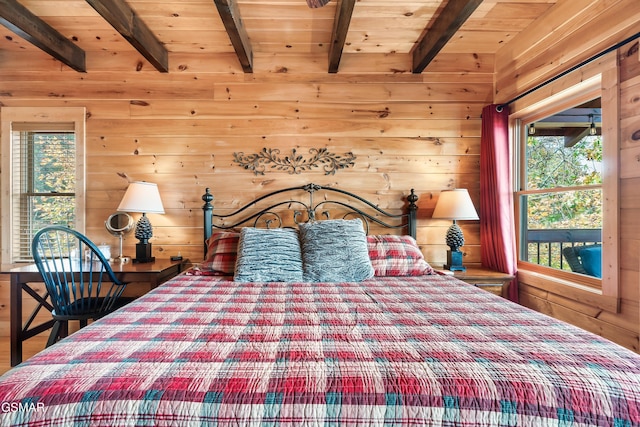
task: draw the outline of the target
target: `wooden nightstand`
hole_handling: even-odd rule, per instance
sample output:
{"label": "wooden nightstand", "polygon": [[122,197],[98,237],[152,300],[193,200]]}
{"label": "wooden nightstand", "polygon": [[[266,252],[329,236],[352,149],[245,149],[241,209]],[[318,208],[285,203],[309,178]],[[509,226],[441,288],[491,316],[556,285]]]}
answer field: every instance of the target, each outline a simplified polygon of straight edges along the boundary
{"label": "wooden nightstand", "polygon": [[514,276],[506,273],[499,272],[483,267],[472,267],[466,266],[467,270],[463,272],[459,271],[454,272],[454,277],[483,289],[487,291],[503,297],[507,297],[508,289],[508,285],[514,278]]}

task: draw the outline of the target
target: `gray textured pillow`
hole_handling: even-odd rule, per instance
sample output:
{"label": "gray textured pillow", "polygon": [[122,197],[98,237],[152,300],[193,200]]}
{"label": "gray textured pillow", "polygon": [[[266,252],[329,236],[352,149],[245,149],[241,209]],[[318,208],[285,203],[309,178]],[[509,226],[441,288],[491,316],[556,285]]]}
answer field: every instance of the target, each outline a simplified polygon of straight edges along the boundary
{"label": "gray textured pillow", "polygon": [[340,282],[345,281],[358,282],[373,277],[374,271],[368,252],[366,236],[361,219],[351,220],[328,220],[309,223],[299,225],[303,260],[304,280],[311,282]]}
{"label": "gray textured pillow", "polygon": [[234,277],[234,281],[247,282],[299,282],[303,280],[303,273],[300,243],[297,230],[285,228],[271,229],[242,228],[238,245],[238,254]]}

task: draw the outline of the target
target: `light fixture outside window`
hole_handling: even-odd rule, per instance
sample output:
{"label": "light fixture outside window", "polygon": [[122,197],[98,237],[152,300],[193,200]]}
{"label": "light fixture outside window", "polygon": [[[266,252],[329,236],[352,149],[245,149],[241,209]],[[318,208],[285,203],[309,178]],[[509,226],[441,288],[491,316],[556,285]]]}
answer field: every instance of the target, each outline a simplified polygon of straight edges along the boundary
{"label": "light fixture outside window", "polygon": [[594,120],[594,116],[592,115],[590,115],[590,124],[589,133],[592,137],[593,136],[597,135],[597,129]]}
{"label": "light fixture outside window", "polygon": [[536,131],[535,127],[535,123],[530,123],[528,129],[528,134],[530,135],[534,135]]}

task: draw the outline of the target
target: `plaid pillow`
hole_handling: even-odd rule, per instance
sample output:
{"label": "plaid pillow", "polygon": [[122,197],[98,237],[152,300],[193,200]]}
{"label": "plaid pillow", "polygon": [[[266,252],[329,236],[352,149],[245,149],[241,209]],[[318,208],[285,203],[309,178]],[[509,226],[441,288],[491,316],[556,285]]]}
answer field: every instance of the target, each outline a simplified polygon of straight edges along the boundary
{"label": "plaid pillow", "polygon": [[375,276],[417,276],[431,274],[435,273],[433,268],[427,263],[414,238],[407,235],[402,236],[390,235],[368,235],[367,240],[369,255],[375,272]]}
{"label": "plaid pillow", "polygon": [[207,253],[205,258],[200,266],[200,270],[204,272],[214,273],[222,275],[233,275],[235,271],[235,267],[237,256],[237,251],[240,234],[239,232],[215,232],[207,241]]}

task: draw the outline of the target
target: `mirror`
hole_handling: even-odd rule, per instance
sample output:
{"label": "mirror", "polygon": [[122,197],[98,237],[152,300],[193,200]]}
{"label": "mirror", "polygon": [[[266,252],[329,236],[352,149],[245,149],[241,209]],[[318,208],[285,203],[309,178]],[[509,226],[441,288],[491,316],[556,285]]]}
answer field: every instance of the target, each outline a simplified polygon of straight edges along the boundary
{"label": "mirror", "polygon": [[131,231],[135,225],[133,218],[127,213],[121,212],[117,212],[109,216],[109,217],[105,223],[105,226],[108,232],[113,235],[119,237],[119,255],[113,259],[116,262],[125,263],[131,260],[131,257],[125,256],[123,254],[123,235]]}
{"label": "mirror", "polygon": [[132,217],[127,213],[122,212],[118,212],[109,216],[108,220],[106,221],[105,225],[108,231],[113,235],[119,235],[124,234],[132,230],[134,225],[134,221]]}

